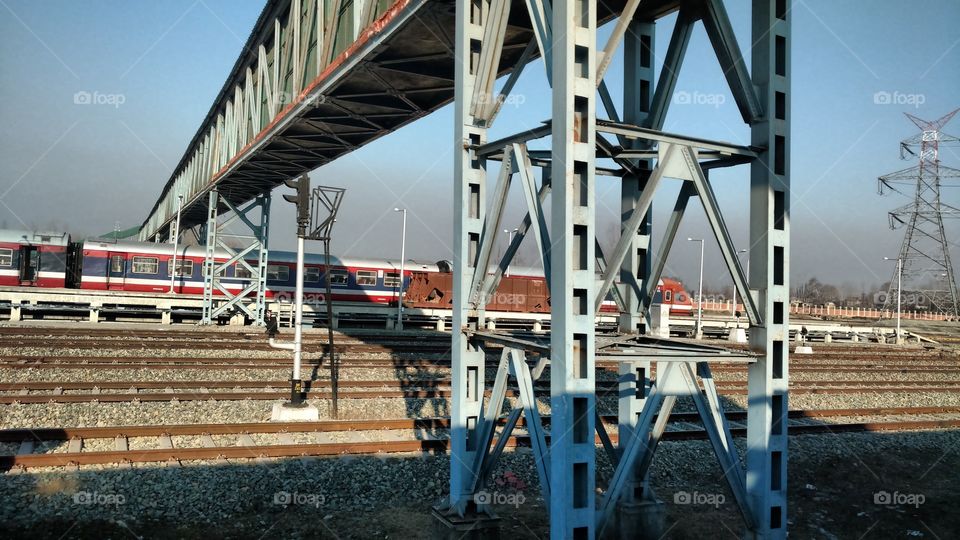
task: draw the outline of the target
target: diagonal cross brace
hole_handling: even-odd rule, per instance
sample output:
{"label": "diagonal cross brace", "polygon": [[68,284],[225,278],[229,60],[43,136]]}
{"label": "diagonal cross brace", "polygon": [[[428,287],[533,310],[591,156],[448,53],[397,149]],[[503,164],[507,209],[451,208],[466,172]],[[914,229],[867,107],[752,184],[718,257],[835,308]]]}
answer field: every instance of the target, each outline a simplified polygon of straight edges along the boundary
{"label": "diagonal cross brace", "polygon": [[595,310],[599,310],[606,295],[615,278],[620,272],[620,268],[636,233],[652,202],[654,194],[667,167],[676,154],[676,145],[670,144],[666,150],[663,158],[658,165],[652,172],[640,196],[628,221],[624,226],[619,240],[610,258],[607,262],[607,267],[595,299]]}
{"label": "diagonal cross brace", "polygon": [[761,324],[761,316],[755,297],[749,292],[747,281],[728,230],[725,224],[713,191],[705,174],[698,161],[695,150],[689,147],[683,147],[682,154],[685,162],[691,173],[692,179],[702,203],[707,219],[716,238],[727,267],[730,271],[736,288],[744,300],[745,310],[752,326],[757,326]]}

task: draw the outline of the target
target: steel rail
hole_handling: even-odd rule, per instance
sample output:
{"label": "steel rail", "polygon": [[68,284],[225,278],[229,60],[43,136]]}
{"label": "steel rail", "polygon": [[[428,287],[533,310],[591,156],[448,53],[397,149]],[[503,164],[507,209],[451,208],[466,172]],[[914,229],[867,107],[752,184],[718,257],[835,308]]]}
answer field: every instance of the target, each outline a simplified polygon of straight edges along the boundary
{"label": "steel rail", "polygon": [[[38,454],[24,454],[0,456],[0,469],[25,468],[52,466],[71,466],[119,463],[136,463],[221,459],[243,459],[280,457],[327,456],[353,454],[369,454],[431,452],[439,453],[448,451],[448,439],[430,438],[415,440],[380,442],[262,445],[250,446],[172,448]],[[940,429],[951,429],[960,427],[960,420],[917,420],[913,421],[870,422],[811,425],[791,425],[788,431],[790,436],[860,432],[909,431]],[[665,431],[661,440],[670,441],[700,440],[708,438],[704,430]],[[508,447],[529,446],[529,439],[525,436],[513,436],[507,443]],[[736,437],[746,436],[746,428],[731,428],[731,434]],[[619,438],[614,432],[608,436],[615,445]],[[596,437],[596,445],[601,443]]]}

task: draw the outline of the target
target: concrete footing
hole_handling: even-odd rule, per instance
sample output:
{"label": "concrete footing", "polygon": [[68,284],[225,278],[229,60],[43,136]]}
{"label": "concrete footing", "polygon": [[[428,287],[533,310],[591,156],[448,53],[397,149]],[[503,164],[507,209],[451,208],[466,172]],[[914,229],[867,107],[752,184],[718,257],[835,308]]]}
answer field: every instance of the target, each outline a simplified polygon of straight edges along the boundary
{"label": "concrete footing", "polygon": [[799,345],[795,348],[794,353],[797,354],[813,354],[813,351],[811,347],[806,345]]}
{"label": "concrete footing", "polygon": [[479,514],[468,514],[462,517],[455,513],[448,513],[445,508],[433,507],[432,514],[434,524],[432,537],[437,540],[483,540],[487,539],[500,540],[501,519],[495,515]]}
{"label": "concrete footing", "polygon": [[666,530],[666,507],[662,501],[645,501],[641,502],[622,503],[618,504],[616,514],[610,517],[610,521],[600,534],[600,538],[604,540],[658,540],[664,537]]}
{"label": "concrete footing", "polygon": [[311,421],[319,421],[319,416],[318,409],[311,405],[304,404],[301,406],[293,406],[288,403],[279,403],[274,405],[271,416],[271,421],[278,422]]}
{"label": "concrete footing", "polygon": [[732,328],[729,332],[728,337],[728,341],[734,343],[747,343],[747,338],[745,329],[741,328]]}

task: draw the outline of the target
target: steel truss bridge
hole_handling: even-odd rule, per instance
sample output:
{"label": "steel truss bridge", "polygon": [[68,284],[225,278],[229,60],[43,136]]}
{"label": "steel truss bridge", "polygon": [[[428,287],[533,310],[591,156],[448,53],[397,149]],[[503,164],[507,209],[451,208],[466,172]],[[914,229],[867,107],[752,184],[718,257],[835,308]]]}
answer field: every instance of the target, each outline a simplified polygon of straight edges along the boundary
{"label": "steel truss bridge", "polygon": [[[143,225],[140,239],[160,241],[180,235],[176,219],[209,247],[204,286],[212,292],[231,263],[248,267],[249,287],[223,302],[206,294],[204,318],[208,323],[228,310],[240,310],[261,323],[271,189],[285,180],[315,168],[454,101],[455,179],[452,443],[450,494],[446,504],[434,509],[436,520],[454,530],[497,526],[488,506],[478,498],[521,414],[530,433],[544,500],[548,502],[552,538],[595,538],[615,528],[630,530],[630,506],[658,503],[648,481],[649,466],[677,396],[694,399],[750,538],[785,538],[787,517],[788,320],[791,0],[750,0],[751,12],[750,64],[746,63],[722,0],[395,0],[270,0],[219,95]],[[689,202],[701,203],[750,320],[750,353],[743,354],[645,337],[658,313],[650,300]],[[692,33],[703,27],[752,139],[748,147],[661,130]],[[538,247],[553,298],[550,340],[528,340],[483,331],[484,306],[521,242],[529,235]],[[553,113],[541,127],[492,141],[487,135],[514,83],[535,57],[544,59]],[[709,178],[712,168],[749,167],[750,273],[743,271]],[[709,369],[718,360],[747,363],[749,396],[747,451],[742,460],[733,444]],[[595,362],[598,357],[621,360],[619,448],[613,446],[595,417]],[[620,178],[622,235],[612,253],[602,254],[596,241],[595,176]],[[529,208],[508,250],[498,262],[491,257],[507,194],[517,184]],[[655,253],[651,247],[653,195],[669,178],[683,183]],[[596,337],[594,315],[609,290],[621,306],[621,339]],[[552,423],[548,435],[538,417],[531,384],[550,365]],[[604,77],[616,52],[623,48],[623,106],[614,103]],[[601,495],[596,495],[596,435],[617,469]],[[657,21],[677,13],[659,74],[654,66]],[[497,430],[506,386],[518,385],[523,406],[508,414],[506,427]],[[249,230],[246,248],[226,247],[226,222],[243,223]],[[505,350],[496,378],[487,382],[483,358],[492,344]],[[598,43],[597,26],[613,21],[613,31],[606,43]],[[234,253],[226,265],[212,260],[217,246]],[[549,140],[550,150],[529,150],[528,141]],[[482,399],[490,381],[493,398]]]}

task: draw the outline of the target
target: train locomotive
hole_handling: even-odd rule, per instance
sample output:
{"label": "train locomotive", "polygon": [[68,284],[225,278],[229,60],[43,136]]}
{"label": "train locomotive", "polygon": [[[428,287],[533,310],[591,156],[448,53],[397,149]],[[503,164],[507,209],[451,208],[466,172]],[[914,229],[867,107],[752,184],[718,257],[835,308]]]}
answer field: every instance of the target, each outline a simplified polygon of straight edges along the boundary
{"label": "train locomotive", "polygon": [[[175,263],[172,244],[91,239],[72,243],[67,233],[16,231],[0,231],[0,286],[59,288],[169,294],[172,282],[174,294],[203,295],[203,269],[206,253],[204,248],[186,246],[178,248]],[[333,301],[396,306],[400,290],[399,260],[344,258],[331,256],[330,282]],[[453,266],[450,262],[423,263],[408,261],[404,266],[404,305],[410,307],[448,309],[452,307]],[[512,268],[509,276],[504,277],[487,305],[488,312],[547,313],[550,309],[545,279],[539,269]],[[270,250],[266,272],[267,298],[292,301],[296,276],[296,253]],[[678,280],[663,278],[658,285],[654,303],[669,304],[671,315],[689,315],[692,311],[692,299]],[[307,300],[324,300],[327,272],[323,255],[305,254],[304,295]],[[253,277],[246,265],[256,266],[257,260],[247,260],[247,265],[238,262],[230,265],[220,277],[220,284],[230,292],[238,293],[248,286]],[[215,253],[217,265],[228,261],[231,255],[223,250]],[[609,298],[601,307],[601,312],[612,313],[618,309]],[[223,294],[215,288],[214,295]]]}

